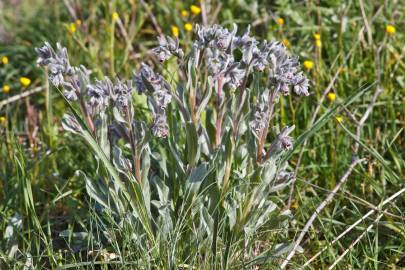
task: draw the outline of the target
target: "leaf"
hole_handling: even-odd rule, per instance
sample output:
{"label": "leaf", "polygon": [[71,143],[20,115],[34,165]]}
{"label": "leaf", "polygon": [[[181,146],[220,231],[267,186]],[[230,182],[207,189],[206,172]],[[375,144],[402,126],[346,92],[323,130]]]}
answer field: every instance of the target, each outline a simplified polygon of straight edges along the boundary
{"label": "leaf", "polygon": [[193,168],[199,157],[200,150],[198,142],[198,136],[195,125],[191,122],[187,122],[186,125],[186,129],[187,147],[186,152],[187,150],[187,159],[190,166]]}

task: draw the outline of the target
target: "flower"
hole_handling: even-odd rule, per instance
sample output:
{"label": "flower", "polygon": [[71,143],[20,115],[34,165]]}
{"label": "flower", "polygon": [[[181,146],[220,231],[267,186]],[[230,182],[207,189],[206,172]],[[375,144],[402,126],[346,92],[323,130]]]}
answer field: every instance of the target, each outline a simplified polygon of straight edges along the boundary
{"label": "flower", "polygon": [[193,14],[198,15],[200,12],[201,14],[201,8],[195,5],[191,5],[190,8],[190,10]]}
{"label": "flower", "polygon": [[80,26],[82,23],[83,22],[79,19],[76,20],[76,25]]}
{"label": "flower", "polygon": [[4,66],[5,65],[8,64],[9,60],[7,56],[3,56],[2,58],[2,62]]}
{"label": "flower", "polygon": [[191,23],[187,23],[184,25],[184,29],[188,32],[192,30],[193,28],[192,24]]}
{"label": "flower", "polygon": [[335,117],[335,118],[338,123],[342,123],[343,121],[343,117],[339,115]]}
{"label": "flower", "polygon": [[179,46],[179,42],[177,38],[175,40],[168,36],[166,37],[158,37],[159,46],[153,49],[153,51],[158,57],[160,62],[163,62],[169,58],[173,55],[177,56],[177,57],[181,58],[185,55],[184,54],[182,50]]}
{"label": "flower", "polygon": [[394,35],[396,31],[396,28],[392,25],[387,25],[386,28],[386,33],[389,35]]}
{"label": "flower", "polygon": [[187,17],[188,15],[188,11],[184,10],[181,11],[181,16],[183,17]]}
{"label": "flower", "polygon": [[2,89],[4,94],[5,92],[6,94],[10,92],[10,86],[6,84],[4,85],[3,85]]}
{"label": "flower", "polygon": [[75,32],[76,32],[76,24],[74,23],[70,23],[67,27],[67,31],[72,34]]}
{"label": "flower", "polygon": [[115,21],[119,19],[119,14],[117,12],[113,12],[112,17],[112,21]]}
{"label": "flower", "polygon": [[308,70],[312,69],[314,65],[314,63],[310,60],[306,60],[305,62],[304,60],[303,66]]}
{"label": "flower", "polygon": [[322,36],[318,33],[314,33],[314,36],[313,34],[315,41],[315,46],[319,48],[322,46],[321,37]]}
{"label": "flower", "polygon": [[0,116],[0,124],[4,124],[6,121],[7,120],[5,116]]}
{"label": "flower", "polygon": [[171,26],[171,30],[173,35],[176,37],[180,36],[179,35],[179,28],[176,26]]}
{"label": "flower", "polygon": [[279,18],[277,19],[277,23],[279,26],[283,26],[285,22],[283,18]]}
{"label": "flower", "polygon": [[336,99],[336,94],[332,92],[330,92],[327,94],[327,98],[332,102],[334,102]]}
{"label": "flower", "polygon": [[283,39],[282,42],[284,46],[289,47],[290,45],[290,43],[288,39]]}
{"label": "flower", "polygon": [[30,85],[31,84],[31,80],[29,78],[25,77],[21,77],[20,80],[20,84],[24,87],[26,87]]}

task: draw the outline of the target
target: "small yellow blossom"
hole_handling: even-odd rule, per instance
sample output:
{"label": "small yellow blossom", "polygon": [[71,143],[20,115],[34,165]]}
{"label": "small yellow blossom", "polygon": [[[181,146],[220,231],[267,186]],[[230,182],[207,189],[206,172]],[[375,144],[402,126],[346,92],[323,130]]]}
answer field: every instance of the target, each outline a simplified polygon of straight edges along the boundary
{"label": "small yellow blossom", "polygon": [[290,43],[288,39],[283,39],[282,42],[285,47],[290,47]]}
{"label": "small yellow blossom", "polygon": [[25,87],[29,86],[31,84],[31,80],[29,78],[25,77],[21,77],[20,80],[21,85]]}
{"label": "small yellow blossom", "polygon": [[119,14],[117,12],[113,12],[112,16],[112,20],[115,21],[119,19]]}
{"label": "small yellow blossom", "polygon": [[338,123],[342,123],[343,121],[343,117],[341,116],[336,116],[335,118]]}
{"label": "small yellow blossom", "polygon": [[2,116],[0,116],[0,124],[4,124],[6,121],[6,117]]}
{"label": "small yellow blossom", "polygon": [[303,64],[306,69],[309,70],[313,68],[314,64],[311,60],[305,60]]}
{"label": "small yellow blossom", "polygon": [[74,23],[70,23],[67,27],[67,31],[72,34],[75,32],[76,32],[76,24]]}
{"label": "small yellow blossom", "polygon": [[195,5],[191,5],[190,7],[190,11],[194,14],[196,15],[200,13],[201,13],[201,8]]}
{"label": "small yellow blossom", "polygon": [[8,64],[9,60],[7,56],[3,56],[2,58],[2,62],[4,66],[5,65]]}
{"label": "small yellow blossom", "polygon": [[388,25],[387,24],[386,29],[387,34],[392,35],[394,35],[396,31],[396,28],[392,25]]}
{"label": "small yellow blossom", "polygon": [[283,26],[285,22],[283,18],[279,18],[277,19],[277,23],[279,26]]}
{"label": "small yellow blossom", "polygon": [[321,39],[321,35],[318,33],[314,33],[314,35],[313,35],[315,40],[320,40]]}
{"label": "small yellow blossom", "polygon": [[192,30],[193,28],[192,24],[191,23],[187,23],[184,25],[184,29],[188,32]]}
{"label": "small yellow blossom", "polygon": [[76,25],[79,26],[82,24],[82,21],[79,19],[76,20]]}
{"label": "small yellow blossom", "polygon": [[322,48],[322,44],[321,40],[316,40],[315,43],[316,47],[320,48],[321,46]]}
{"label": "small yellow blossom", "polygon": [[327,98],[332,102],[334,102],[336,99],[336,94],[332,92],[330,92],[327,94]]}
{"label": "small yellow blossom", "polygon": [[177,37],[179,36],[179,28],[176,26],[171,26],[171,30],[173,35]]}
{"label": "small yellow blossom", "polygon": [[181,16],[183,17],[187,17],[188,15],[188,11],[184,10],[181,11]]}
{"label": "small yellow blossom", "polygon": [[10,92],[10,86],[6,84],[5,85],[4,84],[2,88],[3,92],[4,93],[6,94]]}

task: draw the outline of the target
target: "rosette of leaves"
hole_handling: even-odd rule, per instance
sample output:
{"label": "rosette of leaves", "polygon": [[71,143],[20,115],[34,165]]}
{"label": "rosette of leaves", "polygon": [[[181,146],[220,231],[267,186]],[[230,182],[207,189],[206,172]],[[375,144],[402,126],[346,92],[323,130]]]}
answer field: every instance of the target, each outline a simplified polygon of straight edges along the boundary
{"label": "rosette of leaves", "polygon": [[[202,264],[207,260],[219,266],[236,266],[242,263],[254,263],[253,250],[255,239],[261,228],[268,230],[281,228],[288,216],[277,204],[277,192],[290,184],[292,174],[287,171],[288,165],[280,159],[293,148],[291,133],[295,127],[280,127],[274,119],[280,94],[288,95],[291,87],[297,95],[308,95],[308,79],[300,72],[297,58],[290,55],[280,42],[257,41],[248,31],[238,36],[236,24],[232,31],[220,26],[202,27],[197,25],[194,44],[184,53],[178,41],[169,37],[159,38],[159,46],[153,50],[162,66],[154,69],[143,62],[130,81],[104,79],[100,81],[91,79],[91,74],[83,67],[71,67],[65,49],[58,45],[56,52],[47,44],[38,50],[40,65],[48,66],[49,78],[66,98],[72,112],[63,119],[63,128],[85,138],[102,165],[97,173],[97,179],[91,179],[83,173],[88,193],[104,211],[109,211],[123,228],[131,228],[131,234],[136,236],[134,247],[138,252],[148,254],[145,259],[176,269],[181,263]],[[146,95],[150,112],[149,116],[135,114],[132,99],[138,95]],[[288,245],[275,245],[268,250],[260,249],[270,256],[287,250]],[[174,74],[166,68],[166,62],[176,66]],[[156,72],[158,68],[163,71],[163,75]]]}

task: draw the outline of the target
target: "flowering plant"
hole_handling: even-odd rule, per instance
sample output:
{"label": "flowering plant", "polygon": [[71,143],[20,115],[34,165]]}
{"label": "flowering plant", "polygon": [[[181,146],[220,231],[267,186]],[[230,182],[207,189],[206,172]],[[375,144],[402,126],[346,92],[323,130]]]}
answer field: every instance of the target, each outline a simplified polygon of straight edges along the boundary
{"label": "flowering plant", "polygon": [[[47,42],[43,47],[36,49],[39,56],[38,64],[47,68],[51,83],[64,94],[72,112],[65,115],[62,122],[64,129],[81,136],[86,140],[102,164],[97,173],[97,179],[93,179],[81,172],[86,181],[87,192],[99,208],[109,212],[122,227],[130,225],[138,240],[147,241],[148,245],[136,245],[137,249],[166,258],[172,267],[180,263],[171,256],[179,253],[183,263],[187,262],[189,245],[197,245],[201,259],[223,257],[221,261],[227,265],[232,263],[227,256],[233,245],[240,246],[250,259],[252,254],[239,242],[238,238],[250,239],[261,227],[277,220],[275,227],[281,225],[282,216],[271,194],[288,185],[292,176],[281,161],[283,154],[293,148],[291,133],[295,127],[284,127],[280,129],[274,121],[275,106],[281,94],[289,96],[291,88],[298,95],[308,95],[308,79],[300,72],[298,59],[290,55],[280,42],[258,41],[250,35],[249,28],[243,35],[237,35],[236,24],[232,31],[217,25],[206,27],[196,25],[196,39],[186,55],[177,41],[169,37],[158,37],[158,47],[153,50],[158,60],[163,63],[173,57],[177,58],[178,72],[169,76],[161,75],[144,62],[130,80],[91,79],[91,72],[83,66],[71,67],[66,49],[58,44],[55,51]],[[133,100],[138,95],[146,95],[151,118],[136,112]],[[148,248],[153,243],[169,243],[152,252]],[[180,247],[176,243],[180,236],[186,240]],[[272,143],[266,145],[269,134],[273,139]],[[166,251],[170,256],[161,256]]]}

